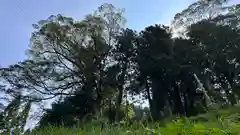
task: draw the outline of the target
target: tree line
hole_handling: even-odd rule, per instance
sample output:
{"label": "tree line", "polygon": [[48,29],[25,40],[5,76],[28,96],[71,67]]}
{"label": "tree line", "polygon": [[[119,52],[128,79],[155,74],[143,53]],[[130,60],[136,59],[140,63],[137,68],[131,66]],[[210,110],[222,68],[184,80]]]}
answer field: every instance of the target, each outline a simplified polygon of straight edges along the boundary
{"label": "tree line", "polygon": [[[8,131],[13,128],[22,130],[32,104],[41,102],[46,100],[55,99],[51,109],[44,109],[44,113],[39,122],[39,126],[45,126],[49,124],[71,126],[80,121],[84,123],[96,117],[106,116],[110,123],[130,118],[132,112],[130,102],[132,98],[141,95],[143,99],[148,101],[149,107],[149,120],[154,121],[161,120],[171,115],[190,116],[205,112],[213,108],[218,108],[237,105],[240,95],[239,89],[240,31],[239,26],[240,4],[228,6],[226,0],[201,0],[192,4],[180,13],[176,14],[170,26],[156,24],[147,27],[139,32],[125,27],[126,20],[123,15],[124,10],[116,8],[111,4],[103,4],[92,14],[87,15],[84,19],[79,21],[72,18],[59,15],[54,15],[33,25],[35,29],[31,36],[29,49],[27,50],[28,58],[22,62],[0,69],[0,76],[2,84],[1,91],[12,97],[12,101],[4,110],[0,118],[1,130]],[[7,125],[3,123],[9,121]]]}

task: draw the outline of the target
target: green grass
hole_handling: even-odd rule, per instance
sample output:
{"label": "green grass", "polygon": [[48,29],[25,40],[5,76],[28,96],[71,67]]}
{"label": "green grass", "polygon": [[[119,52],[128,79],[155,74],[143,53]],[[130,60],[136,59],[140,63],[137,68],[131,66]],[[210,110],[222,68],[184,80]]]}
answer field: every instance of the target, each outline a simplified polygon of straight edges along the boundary
{"label": "green grass", "polygon": [[76,128],[69,128],[49,126],[49,127],[43,129],[37,130],[27,134],[28,135],[191,135],[189,134],[196,135],[240,135],[240,107],[235,107],[217,111],[212,111],[208,113],[199,115],[194,117],[177,119],[162,123],[161,122],[153,124],[153,123],[148,124],[145,126],[139,123],[134,123],[130,125],[124,125],[112,127],[113,126],[107,126],[102,130],[97,126],[92,126],[93,124],[86,125],[83,129],[75,127]]}

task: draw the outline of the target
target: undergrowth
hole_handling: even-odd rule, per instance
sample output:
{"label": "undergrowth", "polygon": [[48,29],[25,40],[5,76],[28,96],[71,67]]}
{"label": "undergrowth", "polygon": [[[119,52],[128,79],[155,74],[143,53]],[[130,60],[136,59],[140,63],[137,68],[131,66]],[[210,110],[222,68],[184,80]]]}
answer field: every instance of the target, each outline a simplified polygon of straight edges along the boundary
{"label": "undergrowth", "polygon": [[139,122],[134,122],[130,124],[124,124],[116,126],[109,126],[105,125],[104,127],[98,126],[94,126],[90,123],[91,124],[84,125],[84,128],[74,127],[70,128],[50,126],[45,128],[40,129],[31,131],[30,133],[26,133],[26,135],[191,135],[240,135],[240,107],[233,107],[235,108],[230,108],[222,110],[218,110],[212,111],[208,113],[199,115],[194,117],[184,118],[179,118],[175,120],[169,120],[164,122],[152,123],[143,124]]}

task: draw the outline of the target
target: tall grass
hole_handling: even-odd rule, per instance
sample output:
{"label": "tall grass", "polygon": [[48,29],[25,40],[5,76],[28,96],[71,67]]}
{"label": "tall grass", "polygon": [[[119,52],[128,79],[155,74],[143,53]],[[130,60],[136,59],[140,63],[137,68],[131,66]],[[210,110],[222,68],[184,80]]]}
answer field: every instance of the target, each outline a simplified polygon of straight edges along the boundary
{"label": "tall grass", "polygon": [[106,125],[102,128],[103,127],[95,125],[90,123],[84,126],[84,128],[79,128],[78,126],[70,128],[63,127],[49,126],[45,128],[34,130],[30,133],[26,133],[26,135],[240,135],[240,107],[231,108],[218,111],[214,111],[204,114],[193,117],[187,118],[181,118],[174,120],[156,123],[151,123],[145,124],[138,122],[134,122],[130,124],[124,124],[116,126],[112,126]]}
{"label": "tall grass", "polygon": [[178,121],[171,122],[167,124],[163,127],[153,126],[149,125],[145,127],[137,126],[121,127],[109,127],[111,126],[106,127],[102,130],[98,127],[90,127],[82,129],[80,128],[74,128],[54,127],[50,127],[42,129],[38,131],[34,131],[30,133],[27,134],[30,135],[191,135],[189,134],[196,135],[236,135],[240,134],[240,123],[219,124],[215,123],[203,124],[205,123],[195,123],[178,120]]}

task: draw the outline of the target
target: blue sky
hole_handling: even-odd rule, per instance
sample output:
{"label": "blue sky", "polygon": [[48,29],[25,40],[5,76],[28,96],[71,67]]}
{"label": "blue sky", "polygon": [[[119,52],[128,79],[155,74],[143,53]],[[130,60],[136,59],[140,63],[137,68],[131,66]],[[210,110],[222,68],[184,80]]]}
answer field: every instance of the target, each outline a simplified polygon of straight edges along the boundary
{"label": "blue sky", "polygon": [[26,58],[25,51],[28,48],[30,36],[32,31],[32,24],[37,22],[42,19],[45,19],[51,15],[61,14],[72,17],[75,19],[79,19],[83,18],[87,14],[93,12],[98,6],[104,3],[109,3],[113,4],[117,7],[126,9],[125,16],[127,19],[127,26],[134,29],[139,30],[149,25],[157,23],[168,24],[175,14],[185,8],[195,0],[37,0],[0,0],[0,19],[1,17],[0,26],[0,66],[5,67],[9,65],[23,60]]}

